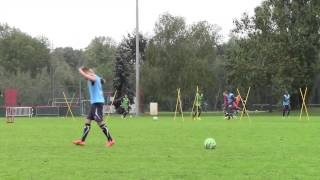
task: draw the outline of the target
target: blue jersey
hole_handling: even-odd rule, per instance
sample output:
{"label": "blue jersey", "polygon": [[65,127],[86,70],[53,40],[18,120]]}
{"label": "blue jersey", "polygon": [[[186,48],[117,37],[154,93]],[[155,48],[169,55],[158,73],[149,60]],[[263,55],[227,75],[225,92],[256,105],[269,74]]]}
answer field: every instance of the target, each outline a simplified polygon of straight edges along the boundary
{"label": "blue jersey", "polygon": [[289,94],[285,94],[283,97],[283,106],[291,104],[290,103],[290,95]]}
{"label": "blue jersey", "polygon": [[96,75],[96,80],[94,81],[88,80],[88,83],[87,81],[90,96],[90,100],[91,104],[98,103],[104,103],[105,101],[102,88],[101,79],[100,77]]}
{"label": "blue jersey", "polygon": [[233,93],[229,93],[227,96],[227,100],[229,105],[232,105],[235,100],[234,94]]}

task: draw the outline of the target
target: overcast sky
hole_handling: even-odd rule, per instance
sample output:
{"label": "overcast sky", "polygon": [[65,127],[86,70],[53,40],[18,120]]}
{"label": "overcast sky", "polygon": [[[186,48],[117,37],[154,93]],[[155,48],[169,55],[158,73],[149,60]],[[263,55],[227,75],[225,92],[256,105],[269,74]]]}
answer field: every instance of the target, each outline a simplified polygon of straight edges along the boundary
{"label": "overcast sky", "polygon": [[[128,33],[133,32],[135,28],[135,4],[136,0],[0,0],[0,23],[8,23],[8,25],[13,26],[33,36],[45,36],[53,43],[53,47],[72,47],[77,49],[81,49],[86,47],[95,36],[109,36],[118,42]],[[176,16],[183,16],[188,24],[202,20],[205,20],[212,24],[215,24],[221,27],[221,33],[226,41],[231,29],[234,27],[232,22],[234,18],[240,18],[243,12],[248,12],[251,16],[255,7],[261,4],[262,0],[139,0],[140,18],[140,30],[143,34],[152,35],[154,26],[160,15],[166,12]]]}

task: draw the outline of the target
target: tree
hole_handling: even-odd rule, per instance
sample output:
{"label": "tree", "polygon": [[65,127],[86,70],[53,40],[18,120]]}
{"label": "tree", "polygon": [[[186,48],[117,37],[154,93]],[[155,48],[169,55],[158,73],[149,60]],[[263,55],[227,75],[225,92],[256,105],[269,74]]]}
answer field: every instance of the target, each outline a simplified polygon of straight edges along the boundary
{"label": "tree", "polygon": [[13,74],[17,74],[20,71],[25,72],[29,72],[33,78],[34,77],[41,72],[42,68],[47,67],[49,60],[49,50],[48,46],[47,39],[43,38],[34,38],[24,33],[17,29],[10,28],[9,26],[0,24],[0,65]]}
{"label": "tree", "polygon": [[111,89],[112,85],[113,75],[113,68],[115,61],[116,51],[117,47],[115,42],[109,37],[97,37],[93,39],[89,45],[85,50],[85,60],[84,65],[92,67],[106,80],[106,84],[104,85],[107,89]]}
{"label": "tree", "polygon": [[255,14],[252,18],[245,14],[240,20],[235,21],[236,27],[234,31],[237,36],[236,40],[230,44],[227,56],[227,62],[226,69],[228,67],[227,78],[230,83],[236,84],[241,82],[242,86],[254,86],[257,91],[256,98],[261,99],[258,94],[270,94],[264,99],[271,99],[267,97],[280,97],[280,94],[287,90],[293,94],[294,102],[298,99],[298,88],[307,86],[312,89],[313,84],[317,70],[317,65],[319,57],[320,37],[319,33],[320,21],[319,10],[320,2],[315,0],[308,0],[304,1],[294,0],[266,0],[260,6],[255,9]]}
{"label": "tree", "polygon": [[[136,60],[136,34],[134,33],[132,34],[128,34],[127,37],[123,38],[120,44],[117,49],[118,49],[118,53],[131,64],[135,64]],[[139,47],[140,61],[141,59],[142,63],[145,58],[145,51],[147,44],[147,39],[141,34],[139,34]]]}
{"label": "tree", "polygon": [[116,58],[114,73],[115,73],[113,82],[113,86],[114,88],[117,92],[114,102],[114,105],[118,112],[121,113],[121,108],[118,107],[120,107],[122,96],[123,98],[125,94],[128,95],[129,101],[130,99],[130,104],[134,103],[134,98],[133,100],[134,94],[132,84],[130,81],[130,74],[132,74],[132,70],[131,70],[129,62],[120,55],[122,54],[118,54]]}
{"label": "tree", "polygon": [[[125,95],[127,95],[130,101],[130,105],[134,103],[134,89],[132,84],[134,77],[135,76],[131,76],[133,73],[133,66],[136,62],[136,35],[134,34],[128,34],[126,38],[123,38],[123,39],[117,49],[117,56],[115,64],[114,72],[115,74],[113,82],[113,86],[117,93],[115,104],[116,109],[117,108],[118,112],[122,112],[121,111],[120,107],[121,99]],[[139,35],[139,50],[141,59],[143,62],[145,55],[145,49],[147,44],[147,40],[140,34]]]}
{"label": "tree", "polygon": [[159,19],[155,27],[155,35],[150,41],[146,53],[146,60],[142,66],[142,83],[147,101],[155,101],[159,102],[161,108],[167,110],[173,110],[175,103],[176,89],[181,87],[184,108],[191,108],[197,84],[201,89],[206,90],[205,94],[207,98],[214,97],[215,89],[217,79],[219,79],[218,74],[214,71],[217,65],[221,65],[217,61],[217,48],[219,36],[218,34],[219,28],[204,21],[199,22],[191,25],[187,25],[183,17],[176,17],[169,14],[164,14]]}
{"label": "tree", "polygon": [[50,61],[50,72],[52,96],[57,97],[61,97],[64,91],[69,98],[74,94],[79,95],[79,86],[78,81],[83,78],[79,77],[77,66],[78,68],[83,61],[84,57],[84,53],[79,50],[75,50],[69,47],[65,48],[57,48],[52,51],[50,55],[51,56]]}

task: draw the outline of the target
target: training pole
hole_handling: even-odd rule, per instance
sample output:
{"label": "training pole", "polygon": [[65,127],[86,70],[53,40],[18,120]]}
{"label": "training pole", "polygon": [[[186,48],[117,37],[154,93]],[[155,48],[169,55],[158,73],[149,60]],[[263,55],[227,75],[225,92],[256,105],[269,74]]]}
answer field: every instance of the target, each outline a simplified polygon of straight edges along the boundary
{"label": "training pole", "polygon": [[135,101],[136,107],[136,116],[139,116],[140,110],[140,97],[139,86],[140,71],[139,57],[140,59],[139,50],[139,11],[138,4],[139,4],[138,0],[136,0],[136,103]]}
{"label": "training pole", "polygon": [[179,97],[179,93],[180,89],[178,87],[177,92],[177,94],[176,105],[174,117],[174,120],[176,120],[176,114],[178,109]]}
{"label": "training pole", "polygon": [[[75,96],[75,92],[72,97],[70,102],[68,103],[72,104]],[[67,111],[66,115],[66,119],[69,113],[69,111]]]}
{"label": "training pole", "polygon": [[[193,101],[193,106],[192,106],[191,117],[193,117],[193,112],[194,112],[195,105],[197,101],[197,92],[198,92],[198,86],[197,86],[196,93],[194,98],[194,101]],[[196,111],[196,113],[198,113],[198,107]],[[198,115],[196,114],[196,115]]]}
{"label": "training pole", "polygon": [[183,110],[182,109],[181,94],[180,88],[178,88],[177,91],[177,96],[176,107],[175,111],[174,120],[176,119],[176,115],[178,110],[178,108],[180,108],[181,116],[182,116],[182,120],[184,121]]}
{"label": "training pole", "polygon": [[66,96],[64,92],[62,92],[66,103],[68,108],[67,115],[69,110],[70,111],[72,118],[74,121],[74,116],[70,106],[67,100]]}
{"label": "training pole", "polygon": [[240,119],[241,120],[245,112],[248,117],[250,121],[251,120],[246,107],[247,102],[248,98],[251,88],[252,87],[249,87],[247,93],[246,97],[247,98],[243,99],[238,88],[237,89],[238,94],[240,95],[240,99],[242,103],[243,107],[241,114]]}
{"label": "training pole", "polygon": [[309,117],[309,115],[306,104],[306,99],[305,101],[307,93],[307,88],[306,86],[304,93],[304,95],[301,88],[299,88],[300,93],[302,100],[302,104],[300,114],[300,120],[302,120],[303,109],[304,109],[307,116],[307,119],[310,120]]}
{"label": "training pole", "polygon": [[113,99],[110,106],[109,111],[107,115],[106,120],[108,119],[111,113],[112,107],[114,103],[115,98],[117,94],[117,90],[116,90],[113,96]]}
{"label": "training pole", "polygon": [[[199,96],[198,98],[199,89],[197,85],[196,94],[196,103],[199,103]],[[196,110],[196,117],[198,117],[199,111],[198,113],[199,110],[197,105]]]}
{"label": "training pole", "polygon": [[181,115],[182,117],[183,122],[184,120],[184,119],[182,107],[181,96],[181,92],[179,87],[178,97],[179,95],[179,102],[181,103],[179,103]]}

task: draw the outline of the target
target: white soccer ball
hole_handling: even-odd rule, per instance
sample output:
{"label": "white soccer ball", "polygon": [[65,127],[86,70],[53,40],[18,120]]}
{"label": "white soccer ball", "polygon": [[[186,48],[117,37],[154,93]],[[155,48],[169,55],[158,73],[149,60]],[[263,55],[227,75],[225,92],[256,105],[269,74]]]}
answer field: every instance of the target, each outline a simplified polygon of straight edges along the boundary
{"label": "white soccer ball", "polygon": [[217,144],[216,143],[215,139],[211,138],[207,138],[204,143],[205,150],[206,149],[215,149]]}
{"label": "white soccer ball", "polygon": [[155,116],[154,115],[153,120],[158,120],[158,118],[159,117]]}

